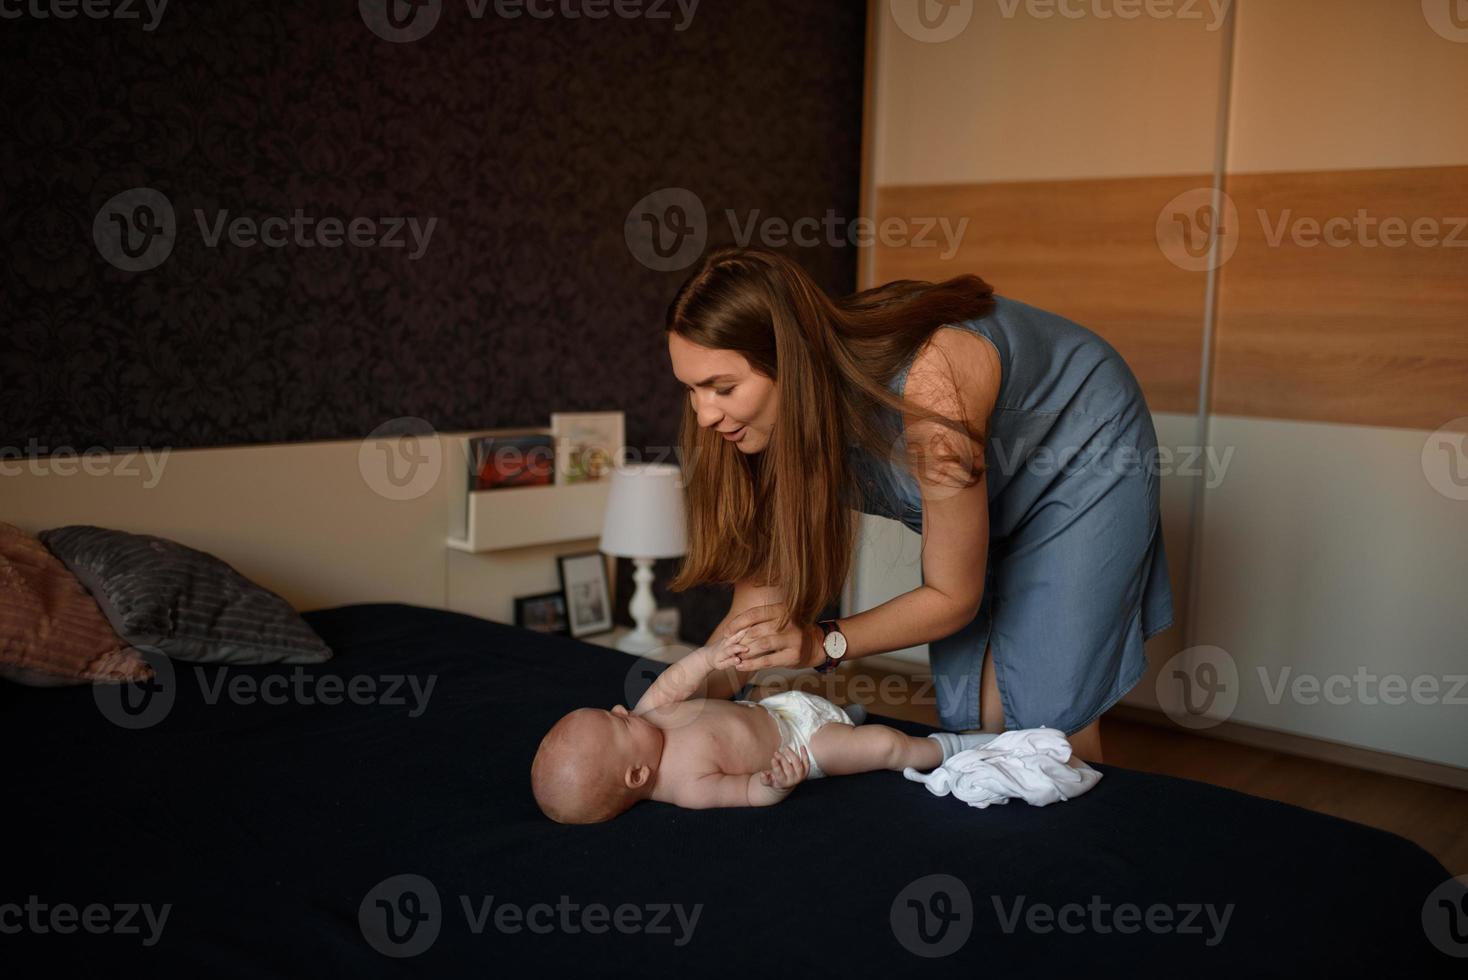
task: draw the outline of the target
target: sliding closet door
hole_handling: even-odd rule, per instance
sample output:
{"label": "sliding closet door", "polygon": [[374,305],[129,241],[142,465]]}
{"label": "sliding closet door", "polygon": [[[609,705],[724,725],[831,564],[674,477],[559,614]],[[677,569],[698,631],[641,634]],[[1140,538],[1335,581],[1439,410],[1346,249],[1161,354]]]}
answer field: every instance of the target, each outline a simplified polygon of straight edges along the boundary
{"label": "sliding closet door", "polygon": [[1237,678],[1210,716],[1468,768],[1468,445],[1468,108],[1468,3],[1395,0],[1240,0],[1237,17],[1225,188],[1238,220],[1218,271],[1219,297],[1208,427],[1210,445],[1230,462],[1203,499],[1195,617],[1189,643],[1218,649],[1201,652],[1215,685]]}
{"label": "sliding closet door", "polygon": [[[1086,5],[1071,5],[1081,16],[1062,16],[1055,4],[998,3],[918,4],[917,0],[884,0],[874,4],[867,129],[866,210],[884,230],[862,270],[867,284],[902,278],[936,279],[971,271],[991,282],[999,294],[1060,313],[1103,335],[1126,359],[1143,385],[1162,446],[1183,450],[1196,442],[1208,276],[1206,266],[1207,228],[1192,226],[1194,217],[1210,200],[1219,151],[1219,106],[1227,27],[1200,4],[1194,16],[1101,17]],[[919,583],[919,536],[887,520],[864,517],[863,544],[853,578],[852,609],[867,609]],[[1151,662],[1165,661],[1179,646],[1188,585],[1189,514],[1194,483],[1177,457],[1162,473],[1162,517],[1178,623],[1148,643]],[[1128,699],[1156,703],[1151,676]]]}

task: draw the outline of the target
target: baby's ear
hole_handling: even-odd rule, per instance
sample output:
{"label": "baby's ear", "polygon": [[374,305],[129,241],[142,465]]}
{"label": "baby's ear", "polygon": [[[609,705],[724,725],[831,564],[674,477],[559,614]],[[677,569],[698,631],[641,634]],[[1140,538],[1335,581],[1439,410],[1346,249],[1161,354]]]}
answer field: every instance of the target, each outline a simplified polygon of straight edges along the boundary
{"label": "baby's ear", "polygon": [[647,783],[651,775],[650,767],[643,765],[638,766],[629,766],[624,773],[624,784],[631,789],[640,789]]}

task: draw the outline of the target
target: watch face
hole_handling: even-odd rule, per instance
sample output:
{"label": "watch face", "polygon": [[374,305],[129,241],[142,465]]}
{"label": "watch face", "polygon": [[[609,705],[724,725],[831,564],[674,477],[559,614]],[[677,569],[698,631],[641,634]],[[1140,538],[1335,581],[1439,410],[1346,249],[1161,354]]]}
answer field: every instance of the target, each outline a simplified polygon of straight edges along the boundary
{"label": "watch face", "polygon": [[847,648],[846,638],[841,632],[833,630],[824,637],[823,645],[827,654],[834,659],[838,659],[844,656]]}

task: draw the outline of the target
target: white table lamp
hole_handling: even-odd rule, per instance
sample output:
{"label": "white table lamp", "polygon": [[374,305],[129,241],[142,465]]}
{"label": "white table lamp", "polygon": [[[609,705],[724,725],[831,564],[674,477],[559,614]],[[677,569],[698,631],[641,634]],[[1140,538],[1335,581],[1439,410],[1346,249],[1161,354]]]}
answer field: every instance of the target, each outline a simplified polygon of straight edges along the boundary
{"label": "white table lamp", "polygon": [[617,648],[631,654],[650,654],[664,645],[651,630],[649,624],[656,607],[651,585],[654,578],[652,566],[656,559],[683,556],[687,549],[686,526],[680,466],[672,464],[629,464],[613,469],[599,550],[605,554],[632,559],[635,565],[634,580],[636,587],[629,610],[637,627],[617,641]]}

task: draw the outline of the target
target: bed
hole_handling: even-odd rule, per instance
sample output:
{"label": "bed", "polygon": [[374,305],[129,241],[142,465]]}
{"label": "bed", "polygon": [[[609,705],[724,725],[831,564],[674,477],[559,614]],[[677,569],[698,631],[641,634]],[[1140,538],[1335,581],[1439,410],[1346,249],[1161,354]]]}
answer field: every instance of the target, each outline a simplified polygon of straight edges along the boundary
{"label": "bed", "polygon": [[[540,735],[571,706],[620,703],[649,664],[608,649],[455,613],[404,605],[368,603],[306,614],[336,656],[306,667],[206,667],[177,663],[174,680],[130,708],[144,722],[125,728],[91,686],[45,689],[0,685],[0,720],[11,755],[0,929],[31,915],[31,927],[0,934],[9,977],[76,967],[209,977],[533,975],[657,975],[1054,976],[1066,971],[1137,976],[1439,975],[1462,967],[1427,941],[1422,905],[1449,873],[1416,844],[1366,826],[1196,782],[1100,765],[1104,779],[1085,797],[1040,809],[1017,803],[977,811],[888,772],[810,782],[773,809],[688,811],[645,802],[609,824],[569,828],[544,819],[529,793],[528,768]],[[61,933],[67,905],[95,926]]]}

